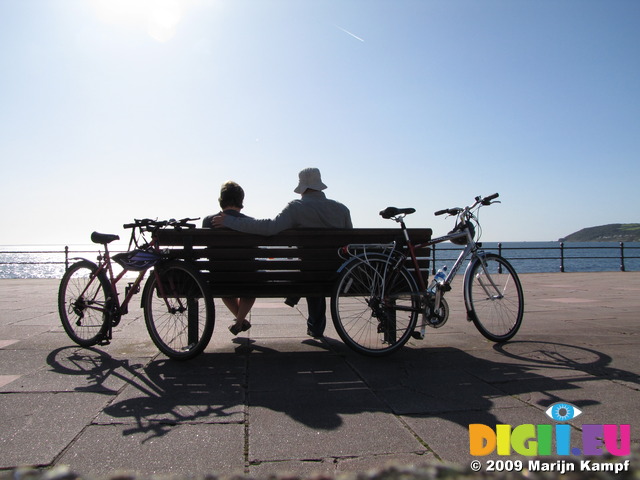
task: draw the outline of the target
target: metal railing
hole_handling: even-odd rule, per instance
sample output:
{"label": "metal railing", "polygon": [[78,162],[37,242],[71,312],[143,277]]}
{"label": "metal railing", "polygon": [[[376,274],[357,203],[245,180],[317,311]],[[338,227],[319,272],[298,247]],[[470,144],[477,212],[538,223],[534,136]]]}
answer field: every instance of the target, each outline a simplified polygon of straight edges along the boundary
{"label": "metal railing", "polygon": [[[91,250],[70,250],[69,246],[65,246],[63,250],[0,250],[0,278],[5,278],[2,270],[4,266],[15,266],[28,268],[30,266],[59,266],[64,268],[49,270],[48,274],[42,274],[42,272],[28,272],[13,273],[14,276],[9,278],[23,278],[20,273],[24,273],[27,278],[60,278],[69,267],[70,263],[74,262],[76,257],[85,256],[90,259],[92,255],[97,257],[99,248]],[[24,256],[25,260],[16,260],[15,256]],[[110,251],[111,254],[119,253],[119,250]],[[33,258],[46,257],[41,261]],[[7,256],[15,258],[13,259],[5,260]],[[58,256],[53,260],[51,256]]]}
{"label": "metal railing", "polygon": [[[483,250],[496,252],[510,261],[553,261],[557,262],[559,272],[565,272],[565,265],[567,261],[582,260],[604,260],[619,261],[619,271],[626,272],[626,260],[639,260],[640,257],[637,252],[640,247],[627,245],[623,242],[607,246],[581,245],[566,246],[564,242],[559,242],[557,246],[541,246],[511,247],[498,243],[496,247],[483,247]],[[439,246],[433,245],[431,253],[431,260],[432,274],[436,274],[436,261],[455,261],[461,249],[449,246]],[[617,255],[585,255],[579,256],[571,255],[571,251],[585,251],[588,250],[597,250],[616,251]],[[515,256],[508,253],[517,251],[543,251],[558,252],[555,256],[543,256],[532,254],[535,256]],[[440,256],[441,252],[454,252],[448,256]]]}
{"label": "metal railing", "polygon": [[[577,260],[607,260],[618,262],[618,270],[627,272],[627,261],[640,259],[640,246],[626,245],[623,241],[617,244],[613,243],[607,246],[582,245],[567,245],[563,242],[559,242],[556,246],[527,246],[523,247],[507,246],[499,242],[496,247],[482,247],[487,251],[494,251],[511,261],[553,261],[557,266],[557,271],[566,272],[566,265]],[[5,265],[64,265],[65,271],[75,256],[82,254],[90,254],[97,253],[97,250],[71,250],[65,245],[64,250],[6,251],[0,251],[0,268]],[[443,246],[433,246],[431,252],[431,266],[432,274],[436,274],[437,262],[454,261],[460,251],[459,247],[447,244]],[[3,254],[12,255],[35,255],[46,254],[50,255],[63,254],[63,260],[27,261],[2,261]],[[610,255],[575,255],[574,252],[583,252],[587,250],[607,251]],[[523,251],[533,252],[529,255],[522,256]],[[548,252],[552,255],[545,255],[540,252]]]}

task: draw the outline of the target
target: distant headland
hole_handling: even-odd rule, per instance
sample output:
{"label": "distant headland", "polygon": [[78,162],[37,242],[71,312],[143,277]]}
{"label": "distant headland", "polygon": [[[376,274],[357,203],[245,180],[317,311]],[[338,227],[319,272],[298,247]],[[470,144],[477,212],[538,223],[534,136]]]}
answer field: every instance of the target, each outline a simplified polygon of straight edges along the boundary
{"label": "distant headland", "polygon": [[561,242],[585,242],[589,241],[600,242],[608,241],[625,242],[640,242],[640,224],[634,223],[632,224],[611,224],[593,227],[585,228],[558,240]]}

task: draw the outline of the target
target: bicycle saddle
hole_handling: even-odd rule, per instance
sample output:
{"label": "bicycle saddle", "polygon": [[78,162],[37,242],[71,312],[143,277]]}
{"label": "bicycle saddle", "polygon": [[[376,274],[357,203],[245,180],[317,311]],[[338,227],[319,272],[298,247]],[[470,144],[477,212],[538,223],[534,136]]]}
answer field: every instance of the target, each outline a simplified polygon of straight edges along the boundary
{"label": "bicycle saddle", "polygon": [[96,232],[91,233],[91,240],[93,243],[100,244],[107,244],[119,239],[120,237],[118,235],[112,234],[104,234]]}
{"label": "bicycle saddle", "polygon": [[379,213],[384,219],[389,219],[398,215],[403,214],[410,214],[415,213],[416,210],[413,208],[404,208],[388,207]]}

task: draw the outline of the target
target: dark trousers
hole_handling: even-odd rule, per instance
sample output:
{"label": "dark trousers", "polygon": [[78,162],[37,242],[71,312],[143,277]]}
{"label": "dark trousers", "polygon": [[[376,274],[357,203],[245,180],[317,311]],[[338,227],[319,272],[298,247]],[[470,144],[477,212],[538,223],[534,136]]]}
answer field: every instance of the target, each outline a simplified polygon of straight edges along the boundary
{"label": "dark trousers", "polygon": [[308,308],[308,317],[307,324],[309,332],[316,336],[322,336],[326,326],[326,301],[325,297],[306,297]]}
{"label": "dark trousers", "polygon": [[[308,332],[314,336],[323,336],[326,325],[326,301],[325,297],[306,297],[308,308],[308,318],[307,320]],[[298,303],[300,297],[288,297],[285,301],[286,304],[292,307]]]}

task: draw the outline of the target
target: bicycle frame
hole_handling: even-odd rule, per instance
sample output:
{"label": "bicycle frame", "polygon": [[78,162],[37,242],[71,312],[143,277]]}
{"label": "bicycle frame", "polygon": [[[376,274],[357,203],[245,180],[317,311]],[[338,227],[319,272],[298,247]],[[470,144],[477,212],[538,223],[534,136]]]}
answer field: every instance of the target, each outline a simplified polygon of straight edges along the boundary
{"label": "bicycle frame", "polygon": [[478,249],[478,244],[476,244],[468,231],[466,230],[447,235],[419,243],[413,243],[409,237],[407,228],[402,218],[397,220],[400,224],[409,253],[409,256],[412,260],[420,290],[424,292],[427,288],[416,255],[416,249],[432,246],[436,244],[464,237],[467,237],[467,243],[464,249],[458,257],[451,270],[447,275],[443,284],[450,286],[450,284],[465,260],[473,251]]}
{"label": "bicycle frame", "polygon": [[[141,270],[134,281],[129,283],[125,289],[125,294],[124,299],[120,302],[120,293],[117,287],[118,284],[126,274],[132,270],[125,268],[117,275],[115,275],[112,263],[112,258],[107,243],[103,243],[104,253],[99,253],[97,258],[98,262],[97,266],[98,268],[92,281],[87,284],[81,295],[85,294],[93,284],[93,280],[103,273],[107,276],[113,297],[114,304],[108,314],[112,316],[110,326],[117,326],[121,316],[127,314],[129,304],[134,295],[140,292],[140,287],[149,269]],[[138,246],[138,242],[135,237],[135,227],[133,228],[129,245],[129,251],[132,245]],[[154,239],[147,245],[155,251],[158,250]],[[97,311],[106,312],[107,308],[94,307],[90,307]],[[158,288],[163,289],[161,282],[158,282]],[[163,296],[165,292],[160,292]],[[84,260],[78,257],[79,260]]]}

